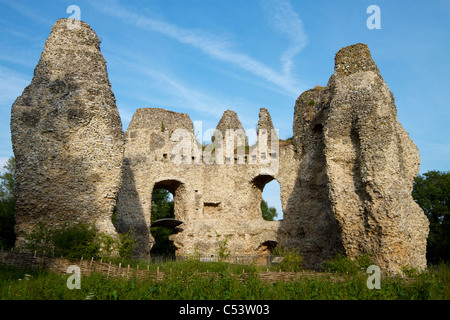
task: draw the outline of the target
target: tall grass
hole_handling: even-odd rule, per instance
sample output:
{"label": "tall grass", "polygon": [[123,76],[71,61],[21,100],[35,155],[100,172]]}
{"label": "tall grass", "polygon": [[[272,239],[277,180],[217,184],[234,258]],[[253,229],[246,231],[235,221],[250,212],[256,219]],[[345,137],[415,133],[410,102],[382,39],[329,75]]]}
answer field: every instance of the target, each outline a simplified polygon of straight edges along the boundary
{"label": "tall grass", "polygon": [[[97,273],[81,277],[81,289],[69,290],[65,284],[69,275],[60,274],[44,271],[40,272],[17,270],[0,266],[0,299],[67,300],[77,299],[124,300],[132,299],[173,300],[185,299],[194,300],[226,299],[297,300],[343,300],[357,299],[362,300],[382,299],[395,300],[405,300],[450,299],[450,265],[443,263],[409,279],[397,277],[383,277],[380,289],[369,290],[366,285],[367,275],[361,272],[336,276],[318,273],[314,276],[305,276],[296,281],[287,282],[279,281],[274,283],[259,281],[257,274],[257,267],[247,265],[245,271],[251,274],[244,280],[240,279],[237,271],[243,266],[235,266],[224,263],[185,261],[187,262],[171,262],[160,265],[160,269],[166,271],[166,278],[162,281],[113,278]],[[210,274],[201,273],[209,270]]]}

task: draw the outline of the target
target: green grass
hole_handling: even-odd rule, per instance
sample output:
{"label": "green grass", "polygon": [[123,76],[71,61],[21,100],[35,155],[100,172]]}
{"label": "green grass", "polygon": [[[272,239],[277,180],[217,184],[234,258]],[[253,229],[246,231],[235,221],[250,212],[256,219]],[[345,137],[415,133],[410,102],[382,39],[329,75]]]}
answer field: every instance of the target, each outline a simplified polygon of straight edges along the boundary
{"label": "green grass", "polygon": [[[31,300],[83,300],[87,298],[103,300],[126,300],[130,299],[197,300],[225,299],[298,300],[306,299],[311,300],[367,300],[372,299],[395,300],[429,300],[450,299],[450,264],[443,263],[409,279],[383,276],[381,280],[381,289],[369,290],[366,285],[368,275],[363,272],[336,277],[318,273],[315,277],[307,276],[297,281],[272,283],[260,281],[257,277],[257,267],[246,266],[245,272],[250,272],[250,276],[244,281],[239,281],[237,274],[243,267],[222,263],[200,263],[189,261],[185,262],[172,262],[159,265],[161,270],[167,273],[164,281],[111,278],[101,274],[81,275],[81,289],[69,290],[66,285],[68,275],[44,271],[39,272],[0,267],[0,299]],[[200,276],[194,273],[207,271],[214,272],[215,276]]]}

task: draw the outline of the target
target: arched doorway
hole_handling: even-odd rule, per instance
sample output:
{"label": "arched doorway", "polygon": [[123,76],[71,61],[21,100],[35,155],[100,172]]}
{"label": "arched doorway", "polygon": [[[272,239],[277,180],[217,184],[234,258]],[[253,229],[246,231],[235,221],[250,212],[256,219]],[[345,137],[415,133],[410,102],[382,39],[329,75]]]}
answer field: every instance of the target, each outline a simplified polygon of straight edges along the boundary
{"label": "arched doorway", "polygon": [[[166,189],[162,188],[154,189],[152,193],[151,212],[151,224],[155,223],[157,220],[175,217],[174,212],[174,205],[173,194]],[[150,253],[151,255],[166,256],[171,256],[175,255],[176,248],[173,243],[169,238],[173,234],[174,230],[166,227],[151,227],[151,233],[155,242],[152,247]]]}
{"label": "arched doorway", "polygon": [[[152,225],[156,220],[167,219],[173,219],[178,218],[179,214],[176,213],[183,209],[183,197],[184,185],[180,181],[174,180],[165,180],[155,183],[152,193],[151,212],[150,220]],[[179,229],[175,228],[160,226],[155,227],[151,227],[150,232],[153,239],[153,244],[150,251],[150,256],[175,256],[177,247],[171,237],[179,231]]]}
{"label": "arched doorway", "polygon": [[[273,175],[261,174],[252,179],[255,201],[254,205],[258,207],[257,211],[262,218],[269,223],[278,223],[274,221],[282,217],[282,209],[281,202],[280,185]],[[262,238],[260,244],[256,249],[256,253],[259,262],[267,262],[278,243],[277,242],[276,235],[272,234],[268,234],[266,239]]]}

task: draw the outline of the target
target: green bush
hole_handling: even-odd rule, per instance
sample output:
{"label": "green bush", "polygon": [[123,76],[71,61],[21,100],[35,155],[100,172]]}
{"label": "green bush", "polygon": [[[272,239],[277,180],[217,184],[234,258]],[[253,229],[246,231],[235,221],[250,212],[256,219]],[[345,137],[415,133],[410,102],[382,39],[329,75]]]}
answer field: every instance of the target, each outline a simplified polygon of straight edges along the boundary
{"label": "green bush", "polygon": [[39,223],[26,238],[27,242],[26,248],[31,252],[45,255],[52,254],[56,256],[62,256],[70,260],[74,260],[83,258],[86,259],[117,256],[117,252],[121,258],[130,259],[135,245],[134,231],[132,228],[127,234],[120,234],[118,239],[105,234],[97,232],[95,228],[82,223],[71,226],[67,225],[58,229],[49,230],[44,224]]}
{"label": "green bush", "polygon": [[99,257],[101,244],[96,237],[96,230],[84,224],[78,224],[73,226],[66,226],[60,229],[54,230],[51,237],[54,248],[54,254],[58,256],[63,256],[70,260],[79,259],[82,257],[86,259],[97,258]]}
{"label": "green bush", "polygon": [[335,272],[345,274],[356,275],[359,271],[363,270],[365,271],[371,265],[376,264],[373,255],[369,254],[364,254],[354,259],[350,259],[350,258],[341,253],[339,253],[331,259],[324,262],[323,269],[328,272]]}
{"label": "green bush", "polygon": [[[223,240],[218,243],[218,247],[216,251],[218,258],[219,258],[219,262],[224,261],[229,257],[231,253],[227,246],[228,244],[229,236],[224,236],[224,240]],[[220,237],[219,233],[215,236]]]}
{"label": "green bush", "polygon": [[440,282],[441,283],[443,287],[443,291],[444,299],[446,300],[450,300],[450,262],[445,262],[441,261],[436,267],[437,271],[436,272]]}
{"label": "green bush", "polygon": [[120,258],[129,259],[132,257],[133,251],[136,245],[135,232],[133,228],[130,228],[129,232],[123,234],[119,234],[119,243],[118,248]]}
{"label": "green bush", "polygon": [[44,255],[53,251],[52,233],[46,227],[43,223],[38,223],[26,237],[25,236],[26,242],[26,248],[33,253]]}
{"label": "green bush", "polygon": [[289,248],[278,246],[274,250],[273,255],[283,257],[282,261],[272,266],[271,269],[277,271],[282,270],[280,271],[292,272],[292,271],[296,272],[304,269],[304,263],[302,254],[298,248]]}
{"label": "green bush", "polygon": [[16,168],[15,160],[12,156],[3,167],[3,173],[0,168],[0,240],[0,247],[7,249],[14,247],[16,236],[14,231],[15,221],[15,206],[16,200],[14,195]]}

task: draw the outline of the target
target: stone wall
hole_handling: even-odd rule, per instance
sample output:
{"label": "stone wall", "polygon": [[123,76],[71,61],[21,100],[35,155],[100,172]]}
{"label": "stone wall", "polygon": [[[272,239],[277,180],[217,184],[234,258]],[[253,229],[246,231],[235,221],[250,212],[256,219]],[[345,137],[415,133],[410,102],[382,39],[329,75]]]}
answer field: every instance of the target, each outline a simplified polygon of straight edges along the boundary
{"label": "stone wall", "polygon": [[[172,236],[178,255],[192,254],[196,251],[202,254],[217,254],[218,245],[226,240],[230,251],[242,254],[266,254],[264,242],[275,241],[279,222],[270,222],[263,220],[260,207],[262,186],[260,177],[270,175],[270,168],[265,165],[266,172],[258,165],[238,164],[238,160],[234,157],[225,163],[226,154],[222,154],[222,164],[215,163],[209,164],[203,155],[212,153],[195,140],[192,123],[188,115],[155,108],[144,108],[136,111],[125,134],[125,153],[122,185],[119,194],[117,212],[117,227],[120,232],[127,232],[131,226],[137,231],[139,247],[137,251],[140,255],[148,256],[154,241],[150,231],[151,211],[151,199],[152,191],[157,188],[165,188],[174,195],[175,209],[175,218],[185,222],[180,226],[181,232]],[[217,161],[220,152],[216,152],[213,157]],[[185,130],[178,135],[176,130],[181,128]],[[223,115],[228,118],[229,111]],[[163,127],[161,123],[169,123]]]}

